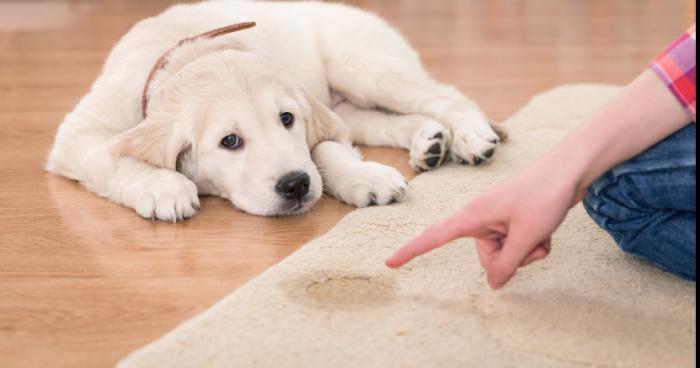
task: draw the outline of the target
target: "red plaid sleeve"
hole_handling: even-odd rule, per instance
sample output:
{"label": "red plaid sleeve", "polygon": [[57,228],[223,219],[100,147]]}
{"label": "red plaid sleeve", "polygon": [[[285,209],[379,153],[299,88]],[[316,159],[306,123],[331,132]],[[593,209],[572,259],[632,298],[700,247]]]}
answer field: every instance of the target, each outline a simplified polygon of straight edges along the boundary
{"label": "red plaid sleeve", "polygon": [[659,56],[652,62],[651,67],[656,73],[666,84],[682,105],[688,111],[694,122],[696,119],[696,28],[694,24],[690,29],[675,41]]}

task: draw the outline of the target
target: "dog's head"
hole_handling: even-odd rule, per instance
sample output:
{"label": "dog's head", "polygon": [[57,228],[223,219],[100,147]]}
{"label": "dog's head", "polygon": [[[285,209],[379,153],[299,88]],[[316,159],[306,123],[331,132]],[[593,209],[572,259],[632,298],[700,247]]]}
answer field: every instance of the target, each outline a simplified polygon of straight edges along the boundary
{"label": "dog's head", "polygon": [[320,173],[312,161],[310,151],[316,144],[324,140],[344,140],[346,136],[343,124],[333,112],[293,83],[263,58],[249,52],[228,50],[214,53],[197,59],[182,68],[163,82],[151,96],[147,118],[135,127],[115,137],[114,147],[118,155],[127,155],[154,166],[181,172],[196,183],[201,194],[215,195],[229,199],[236,207],[249,213],[266,216],[287,215],[301,213],[311,207],[321,196],[323,190]]}

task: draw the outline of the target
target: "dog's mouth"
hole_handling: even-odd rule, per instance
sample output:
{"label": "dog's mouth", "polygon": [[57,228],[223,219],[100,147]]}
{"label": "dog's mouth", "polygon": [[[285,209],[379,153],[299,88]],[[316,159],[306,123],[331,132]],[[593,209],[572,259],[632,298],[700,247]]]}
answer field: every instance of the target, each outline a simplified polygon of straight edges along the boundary
{"label": "dog's mouth", "polygon": [[299,215],[304,213],[314,204],[315,200],[310,196],[303,197],[305,198],[289,201],[282,205],[277,216],[290,216]]}

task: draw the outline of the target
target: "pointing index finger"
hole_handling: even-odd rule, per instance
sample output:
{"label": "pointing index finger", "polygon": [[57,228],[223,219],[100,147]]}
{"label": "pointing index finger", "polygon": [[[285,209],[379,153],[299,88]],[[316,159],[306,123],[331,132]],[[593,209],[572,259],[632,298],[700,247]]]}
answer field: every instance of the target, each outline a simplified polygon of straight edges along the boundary
{"label": "pointing index finger", "polygon": [[473,227],[465,224],[466,219],[459,213],[443,222],[428,229],[420,235],[397,251],[386,263],[389,268],[397,268],[402,266],[414,258],[429,252],[444,245],[451,240],[467,235]]}

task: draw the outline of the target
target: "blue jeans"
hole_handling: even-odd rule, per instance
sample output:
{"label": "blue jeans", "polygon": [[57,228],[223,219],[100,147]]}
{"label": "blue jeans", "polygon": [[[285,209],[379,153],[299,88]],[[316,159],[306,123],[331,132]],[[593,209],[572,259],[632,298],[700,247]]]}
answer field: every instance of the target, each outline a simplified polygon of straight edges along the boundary
{"label": "blue jeans", "polygon": [[689,280],[696,281],[696,124],[691,124],[638,156],[616,167],[595,182],[588,190],[583,202],[586,209],[595,222],[610,234],[624,251],[650,261],[663,269]]}

